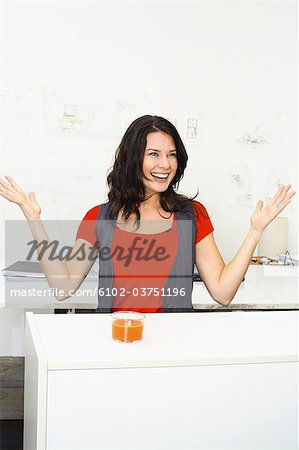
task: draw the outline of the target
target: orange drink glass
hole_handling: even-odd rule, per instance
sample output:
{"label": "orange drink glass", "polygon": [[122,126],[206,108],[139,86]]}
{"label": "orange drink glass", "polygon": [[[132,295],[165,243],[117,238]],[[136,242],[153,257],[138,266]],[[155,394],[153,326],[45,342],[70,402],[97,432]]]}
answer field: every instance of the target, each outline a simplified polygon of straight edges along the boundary
{"label": "orange drink glass", "polygon": [[119,312],[112,313],[112,338],[117,341],[128,343],[142,340],[144,320],[145,316],[143,314],[131,311],[121,311]]}

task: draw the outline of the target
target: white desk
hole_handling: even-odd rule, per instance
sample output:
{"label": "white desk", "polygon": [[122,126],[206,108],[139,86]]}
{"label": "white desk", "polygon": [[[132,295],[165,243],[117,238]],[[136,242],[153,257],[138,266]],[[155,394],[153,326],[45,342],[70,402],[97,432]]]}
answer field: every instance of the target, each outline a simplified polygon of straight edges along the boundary
{"label": "white desk", "polygon": [[24,450],[91,450],[128,449],[132,450],[173,449],[245,449],[256,450],[280,448],[298,449],[298,311],[268,312],[250,312],[189,314],[147,314],[143,341],[135,344],[122,344],[111,340],[111,315],[92,314],[80,315],[42,315],[27,313],[25,374],[25,427]]}
{"label": "white desk", "polygon": [[[278,276],[269,276],[265,275],[263,266],[250,266],[245,276],[245,281],[243,281],[232,302],[228,307],[224,307],[215,302],[209,294],[205,286],[202,282],[194,282],[192,301],[195,309],[207,310],[256,309],[299,309],[298,288],[298,278],[291,276],[284,277]],[[59,301],[54,297],[49,295],[39,296],[26,296],[12,297],[8,293],[8,289],[16,289],[27,290],[33,288],[43,290],[47,289],[48,285],[45,279],[28,279],[16,278],[6,282],[6,300],[5,305],[7,308],[22,309],[71,309],[75,308],[88,309],[95,309],[97,306],[97,293],[98,281],[86,279],[74,296],[64,301]],[[0,286],[4,287],[4,276],[0,277]],[[298,265],[293,271],[298,270]]]}

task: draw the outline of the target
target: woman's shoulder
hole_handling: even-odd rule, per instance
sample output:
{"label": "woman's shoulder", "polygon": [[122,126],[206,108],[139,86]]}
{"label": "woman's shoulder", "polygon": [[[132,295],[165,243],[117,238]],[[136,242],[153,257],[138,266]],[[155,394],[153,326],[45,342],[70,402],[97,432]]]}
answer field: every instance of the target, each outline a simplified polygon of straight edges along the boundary
{"label": "woman's shoulder", "polygon": [[96,220],[100,210],[100,206],[102,205],[97,205],[88,210],[83,219],[84,220]]}
{"label": "woman's shoulder", "polygon": [[195,209],[200,213],[207,214],[207,211],[205,207],[201,202],[194,200],[192,200],[192,204],[194,209]]}
{"label": "woman's shoulder", "polygon": [[194,209],[194,213],[197,230],[196,240],[196,244],[209,234],[214,231],[214,228],[210,219],[210,217],[204,205],[201,203],[197,201],[193,200],[192,203]]}
{"label": "woman's shoulder", "polygon": [[102,205],[97,205],[87,211],[79,226],[76,237],[76,239],[81,239],[86,240],[92,244],[92,245],[96,245],[97,240],[95,224],[99,213],[100,207]]}
{"label": "woman's shoulder", "polygon": [[201,218],[209,218],[209,216],[205,207],[201,202],[192,199],[186,198],[185,198],[183,202],[181,202],[177,211],[188,215],[192,214],[194,215],[196,220],[198,220]]}
{"label": "woman's shoulder", "polygon": [[196,221],[210,221],[210,216],[207,211],[206,207],[200,202],[195,200],[192,200],[192,203]]}

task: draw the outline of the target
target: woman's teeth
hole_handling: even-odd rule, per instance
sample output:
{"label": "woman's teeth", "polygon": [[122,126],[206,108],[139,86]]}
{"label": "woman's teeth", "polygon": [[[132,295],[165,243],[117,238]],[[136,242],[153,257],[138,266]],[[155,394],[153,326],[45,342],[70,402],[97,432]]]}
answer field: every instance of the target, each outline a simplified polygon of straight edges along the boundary
{"label": "woman's teeth", "polygon": [[163,179],[163,180],[168,178],[168,176],[169,174],[152,173],[151,173],[152,176],[156,178]]}

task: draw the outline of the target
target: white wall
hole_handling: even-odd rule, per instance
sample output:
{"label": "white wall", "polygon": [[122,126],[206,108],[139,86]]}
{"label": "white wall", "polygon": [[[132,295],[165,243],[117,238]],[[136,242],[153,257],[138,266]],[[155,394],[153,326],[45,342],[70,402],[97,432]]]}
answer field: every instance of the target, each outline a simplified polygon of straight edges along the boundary
{"label": "white wall", "polygon": [[[35,190],[42,206],[44,218],[63,218],[80,219],[89,208],[105,200],[106,188],[106,173],[113,160],[113,155],[126,128],[132,120],[143,114],[155,114],[167,117],[177,125],[191,158],[180,190],[192,196],[200,188],[199,200],[205,204],[214,224],[216,241],[226,262],[234,256],[249,229],[250,216],[258,199],[266,200],[275,193],[277,183],[292,183],[297,191],[296,81],[297,77],[296,56],[297,26],[296,1],[278,1],[258,2],[254,1],[171,3],[152,2],[148,3],[12,2],[1,5],[2,23],[0,112],[2,121],[1,134],[1,175],[10,174],[27,190]],[[283,214],[289,218],[288,250],[297,255],[297,203],[296,199]],[[0,201],[2,255],[4,238],[4,219],[22,217],[13,205]],[[187,119],[198,120],[198,135],[195,140],[187,137]],[[232,179],[232,174],[241,176],[241,189]],[[242,194],[249,194],[249,198],[237,199]]]}

